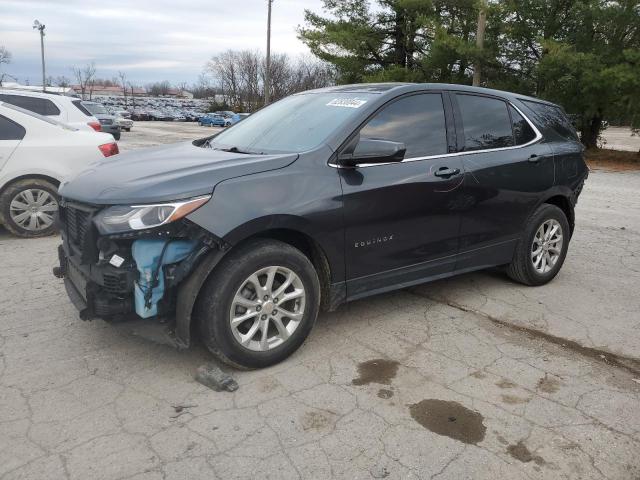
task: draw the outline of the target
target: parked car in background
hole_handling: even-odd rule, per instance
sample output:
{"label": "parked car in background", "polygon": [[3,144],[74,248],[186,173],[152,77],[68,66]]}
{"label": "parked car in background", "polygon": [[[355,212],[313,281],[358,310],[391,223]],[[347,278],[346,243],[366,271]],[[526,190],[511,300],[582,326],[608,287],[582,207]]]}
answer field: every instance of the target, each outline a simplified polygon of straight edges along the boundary
{"label": "parked car in background", "polygon": [[83,101],[82,105],[97,118],[101,126],[101,131],[111,134],[115,140],[119,140],[121,135],[121,129],[116,120],[115,116],[109,113],[107,109],[103,105],[96,102],[87,101]]}
{"label": "parked car in background", "polygon": [[119,116],[124,118],[131,119],[131,112],[130,112],[126,110],[116,110],[112,112],[115,116]]}
{"label": "parked car in background", "polygon": [[224,116],[217,114],[206,114],[199,119],[199,126],[208,126],[213,127],[211,126],[225,127],[230,126],[232,122],[230,118],[225,118]]}
{"label": "parked car in background", "polygon": [[235,113],[231,118],[231,125],[235,124],[241,121],[246,118],[251,114],[249,113]]}
{"label": "parked car in background", "polygon": [[131,114],[131,119],[135,121],[143,121],[150,120],[150,116],[148,111],[147,110],[139,109],[134,109],[132,113]]}
{"label": "parked car in background", "polygon": [[285,359],[301,345],[313,327],[320,308],[330,311],[345,302],[474,270],[503,265],[509,277],[525,285],[542,285],[552,280],[563,265],[574,228],[574,208],[588,173],[580,141],[560,106],[519,94],[461,85],[396,83],[341,86],[296,94],[269,105],[233,127],[201,141],[126,153],[114,162],[103,163],[75,177],[60,187],[62,236],[57,274],[64,277],[65,285],[82,318],[132,316],[176,319],[171,329],[180,348],[188,345],[197,324],[202,342],[225,363],[246,368],[265,367]]}
{"label": "parked car in background", "polygon": [[4,89],[0,88],[0,101],[15,105],[38,114],[42,115],[63,123],[80,130],[86,130],[101,131],[101,125],[98,119],[89,111],[84,107],[81,100],[77,98],[60,95],[28,91]]}
{"label": "parked car in background", "polygon": [[165,111],[159,110],[152,110],[148,112],[149,118],[149,120],[156,121],[173,121],[174,117],[169,113]]}
{"label": "parked car in background", "polygon": [[0,101],[0,222],[11,232],[19,236],[32,237],[51,234],[54,230],[54,216],[58,208],[58,186],[63,179],[85,168],[93,162],[118,153],[118,147],[111,135],[92,131],[74,129],[66,124],[13,105]]}
{"label": "parked car in background", "polygon": [[129,118],[124,117],[119,115],[115,115],[115,120],[116,124],[120,127],[120,129],[125,131],[130,132],[134,122]]}

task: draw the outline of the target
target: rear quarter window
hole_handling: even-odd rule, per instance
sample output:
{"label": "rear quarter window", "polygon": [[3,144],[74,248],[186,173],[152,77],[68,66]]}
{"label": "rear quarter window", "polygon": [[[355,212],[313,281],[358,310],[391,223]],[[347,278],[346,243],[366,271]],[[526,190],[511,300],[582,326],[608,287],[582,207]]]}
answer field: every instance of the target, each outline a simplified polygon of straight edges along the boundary
{"label": "rear quarter window", "polygon": [[13,121],[1,115],[0,116],[0,140],[21,140],[25,135],[26,131],[24,127]]}
{"label": "rear quarter window", "polygon": [[57,106],[50,100],[45,98],[32,97],[20,95],[6,94],[0,94],[0,100],[25,109],[38,114],[46,116],[57,116],[61,113]]}
{"label": "rear quarter window", "polygon": [[535,114],[536,118],[546,129],[550,129],[563,139],[573,141],[579,141],[578,136],[572,124],[562,109],[557,106],[526,100],[521,100],[522,103]]}

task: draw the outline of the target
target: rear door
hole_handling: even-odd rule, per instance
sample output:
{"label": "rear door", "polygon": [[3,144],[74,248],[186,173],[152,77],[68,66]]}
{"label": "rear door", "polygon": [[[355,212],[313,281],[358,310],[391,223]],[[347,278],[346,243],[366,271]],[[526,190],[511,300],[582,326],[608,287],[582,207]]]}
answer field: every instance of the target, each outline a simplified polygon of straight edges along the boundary
{"label": "rear door", "polygon": [[24,137],[26,132],[25,128],[14,121],[0,114],[0,172],[8,162],[16,148]]}
{"label": "rear door", "polygon": [[404,143],[407,149],[404,161],[399,163],[362,165],[355,168],[342,168],[338,170],[342,182],[346,248],[347,294],[350,299],[408,284],[417,283],[422,279],[452,272],[458,245],[460,215],[456,207],[462,194],[463,166],[457,155],[449,155],[449,139],[456,138],[447,136],[448,97],[440,92],[425,92],[407,95],[389,102],[370,118],[359,131],[359,138],[381,139]]}
{"label": "rear door", "polygon": [[461,270],[510,262],[517,241],[528,218],[543,192],[552,187],[554,182],[554,166],[552,152],[548,145],[542,142],[542,136],[532,123],[526,119],[521,110],[503,99],[491,96],[458,92],[453,96],[458,136],[458,146],[465,169],[465,189],[466,199],[461,221],[460,240],[460,255],[455,269]]}

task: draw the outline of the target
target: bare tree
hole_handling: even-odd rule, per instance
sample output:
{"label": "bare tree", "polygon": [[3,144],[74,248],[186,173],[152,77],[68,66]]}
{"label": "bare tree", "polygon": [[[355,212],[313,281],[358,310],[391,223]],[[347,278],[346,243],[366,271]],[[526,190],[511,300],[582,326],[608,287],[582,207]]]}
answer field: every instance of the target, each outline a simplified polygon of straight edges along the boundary
{"label": "bare tree", "polygon": [[121,87],[122,87],[124,98],[125,108],[127,105],[127,82],[126,75],[124,72],[120,71],[118,73],[119,82]]}
{"label": "bare tree", "polygon": [[153,96],[157,96],[166,95],[170,92],[171,88],[170,82],[164,79],[163,81],[151,83],[146,86],[148,93]]}
{"label": "bare tree", "polygon": [[91,99],[95,82],[94,79],[96,70],[95,65],[92,61],[91,63],[82,68],[78,67],[74,67],[72,68],[74,76],[77,82],[81,92],[81,96],[84,101],[87,90],[89,90],[89,99]]}
{"label": "bare tree", "polygon": [[[7,64],[11,63],[12,57],[12,56],[11,52],[4,47],[5,46],[0,45],[0,66],[1,68],[2,64]],[[6,75],[7,76],[11,76],[9,77],[13,78],[15,77],[8,75],[10,74],[0,72],[0,87]]]}
{"label": "bare tree", "polygon": [[0,64],[6,64],[11,63],[12,57],[12,56],[11,52],[4,47],[5,46],[0,45]]}
{"label": "bare tree", "polygon": [[[213,83],[223,95],[224,100],[234,108],[241,110],[253,110],[263,105],[266,71],[267,67],[263,55],[256,51],[237,51],[229,50],[211,58],[205,68],[205,74],[212,79]],[[270,99],[274,101],[296,92],[335,84],[335,72],[333,67],[325,63],[310,57],[303,57],[293,60],[285,54],[273,54],[269,65],[270,81]]]}
{"label": "bare tree", "polygon": [[185,82],[181,82],[176,85],[176,86],[180,93],[187,91],[188,91],[188,84]]}
{"label": "bare tree", "polygon": [[71,82],[69,78],[63,75],[64,76],[57,76],[54,82],[58,87],[66,88],[70,86]]}

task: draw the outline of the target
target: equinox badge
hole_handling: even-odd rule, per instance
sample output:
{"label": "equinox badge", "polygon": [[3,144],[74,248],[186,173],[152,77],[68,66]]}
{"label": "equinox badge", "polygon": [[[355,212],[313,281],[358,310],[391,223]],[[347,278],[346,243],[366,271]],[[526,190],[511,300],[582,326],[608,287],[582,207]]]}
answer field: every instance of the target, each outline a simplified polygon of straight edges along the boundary
{"label": "equinox badge", "polygon": [[359,248],[378,244],[385,243],[394,239],[394,235],[389,235],[387,236],[378,237],[362,241],[356,241],[354,245],[355,248]]}

